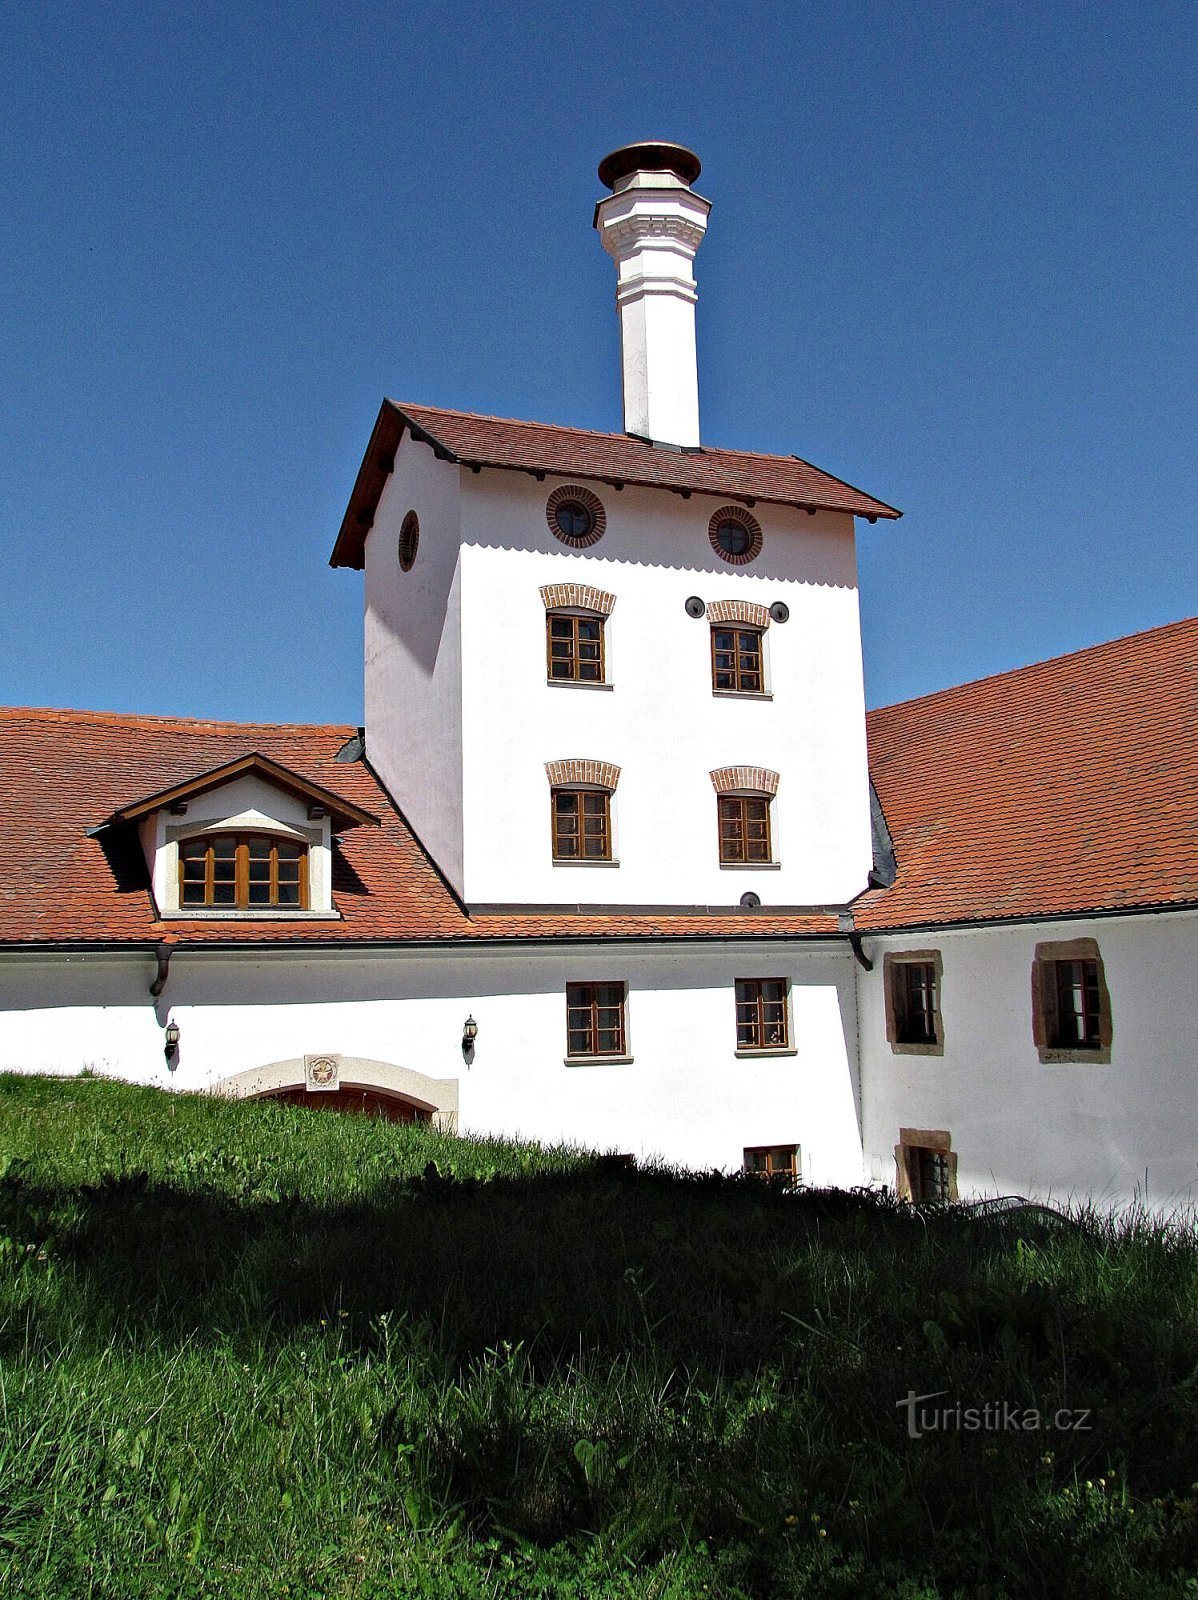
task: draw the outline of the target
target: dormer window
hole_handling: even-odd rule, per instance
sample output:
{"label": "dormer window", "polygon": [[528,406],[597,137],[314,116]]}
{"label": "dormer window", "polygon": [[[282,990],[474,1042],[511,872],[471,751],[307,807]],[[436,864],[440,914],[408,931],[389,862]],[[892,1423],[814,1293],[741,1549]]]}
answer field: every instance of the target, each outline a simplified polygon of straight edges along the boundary
{"label": "dormer window", "polygon": [[263,834],[217,834],[179,842],[179,907],[226,908],[240,910],[263,908],[302,910],[308,908],[308,846]]}
{"label": "dormer window", "polygon": [[137,828],[151,876],[151,890],[157,916],[164,919],[336,919],[339,914],[333,900],[333,865],[337,832],[378,820],[352,802],[259,753],[251,752],[216,768],[191,776],[114,814],[105,826]]}

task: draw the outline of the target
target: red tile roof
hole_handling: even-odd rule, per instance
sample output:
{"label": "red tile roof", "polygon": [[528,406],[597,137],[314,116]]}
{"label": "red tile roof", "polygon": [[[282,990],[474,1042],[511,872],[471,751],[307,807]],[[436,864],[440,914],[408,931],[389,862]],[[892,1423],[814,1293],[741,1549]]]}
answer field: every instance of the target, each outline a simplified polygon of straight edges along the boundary
{"label": "red tile roof", "polygon": [[865,895],[854,907],[859,928],[874,929],[1198,903],[1198,619],[1190,619],[876,711],[868,719],[871,772],[894,840],[899,874],[893,887]]}
{"label": "red tile roof", "polygon": [[[0,788],[5,834],[0,860],[0,944],[302,944],[643,937],[835,936],[836,917],[828,913],[467,913],[444,883],[365,763],[334,759],[356,730],[343,726],[245,724],[51,710],[0,709]],[[1198,619],[1192,619],[870,713],[870,766],[895,844],[899,875],[893,887],[862,895],[853,908],[862,931],[1198,904]],[[125,807],[255,751],[379,819],[379,826],[354,827],[341,840],[333,874],[339,922],[156,921],[143,855],[131,826],[88,832]]]}
{"label": "red tile roof", "polygon": [[405,430],[430,444],[445,459],[469,464],[566,477],[616,482],[849,513],[870,519],[899,517],[901,512],[801,459],[706,447],[697,451],[679,453],[626,434],[608,434],[539,423],[498,418],[384,400],[329,564],[361,568],[365,541],[396,449]]}
{"label": "red tile roof", "polygon": [[[5,844],[0,854],[0,945],[75,944],[344,944],[404,941],[761,935],[828,936],[837,930],[834,915],[574,913],[519,912],[469,916],[450,892],[366,765],[334,758],[357,731],[346,726],[244,724],[57,710],[0,708],[0,801]],[[132,825],[93,829],[148,794],[157,794],[254,752],[379,819],[379,826],[352,827],[340,842],[334,865],[334,900],[340,922],[156,920],[142,850]]]}

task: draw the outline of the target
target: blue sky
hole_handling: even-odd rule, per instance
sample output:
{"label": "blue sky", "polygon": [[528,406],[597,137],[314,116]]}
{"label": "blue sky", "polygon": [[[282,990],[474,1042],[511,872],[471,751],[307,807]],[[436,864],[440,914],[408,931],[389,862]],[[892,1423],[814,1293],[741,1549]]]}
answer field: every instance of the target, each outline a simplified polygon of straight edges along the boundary
{"label": "blue sky", "polygon": [[1194,613],[1198,567],[1194,414],[1198,6],[1180,3],[840,0],[835,4],[526,4],[503,10],[466,3],[18,4],[2,4],[3,425],[0,429],[0,534],[6,553],[3,701],[265,719],[356,722],[361,716],[361,577],[325,565],[381,395],[599,428],[621,427],[614,272],[590,227],[598,157],[631,138],[670,137],[698,150],[714,212],[698,265],[701,412],[706,443],[800,454],[906,510],[902,523],[860,528],[862,606],[869,703],[880,704]]}

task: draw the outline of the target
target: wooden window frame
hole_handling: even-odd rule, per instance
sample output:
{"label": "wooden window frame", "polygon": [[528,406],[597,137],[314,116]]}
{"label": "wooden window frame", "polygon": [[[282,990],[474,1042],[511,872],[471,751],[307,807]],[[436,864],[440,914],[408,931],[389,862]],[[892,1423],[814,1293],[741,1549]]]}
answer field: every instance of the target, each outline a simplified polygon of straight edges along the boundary
{"label": "wooden window frame", "polygon": [[[790,1019],[790,981],[781,977],[735,979],[736,1055],[769,1055],[783,1053],[792,1054]],[[771,1041],[766,1038],[767,1031],[778,1027],[778,1022],[766,1022],[766,1007],[781,1005],[780,1038]],[[767,999],[763,992],[766,985],[778,985],[781,989],[781,999]],[[751,1027],[755,1042],[743,1043],[741,1037],[742,1025]],[[752,1015],[742,1017],[742,1012],[751,1007]]]}
{"label": "wooden window frame", "polygon": [[[717,833],[719,866],[736,866],[763,867],[773,865],[772,795],[764,794],[717,794]],[[763,806],[762,819],[765,827],[764,856],[750,856],[747,851],[747,828],[750,820],[746,808],[751,805]],[[741,837],[740,841],[741,855],[726,854],[726,808],[736,808]]]}
{"label": "wooden window frame", "polygon": [[[1031,972],[1033,1037],[1041,1064],[1070,1063],[1109,1064],[1113,1041],[1113,1019],[1103,960],[1096,939],[1079,938],[1074,940],[1037,943]],[[1060,986],[1062,965],[1081,963],[1088,969],[1092,980],[1096,1010],[1094,1044],[1065,1041],[1060,1022]]]}
{"label": "wooden window frame", "polygon": [[[942,1010],[943,964],[941,951],[937,949],[916,950],[886,953],[883,960],[883,975],[887,1039],[894,1054],[943,1056],[945,1046],[945,1033]],[[905,997],[901,987],[908,977],[898,969],[912,966],[931,967],[933,974],[933,1038],[917,1039],[904,1036]]]}
{"label": "wooden window frame", "polygon": [[[951,1132],[945,1130],[900,1128],[900,1141],[894,1148],[896,1167],[896,1191],[899,1197],[914,1203],[952,1203],[958,1200],[957,1154],[952,1150]],[[943,1195],[931,1196],[924,1193],[926,1186],[925,1173],[928,1161],[934,1161],[942,1172],[945,1191]]]}
{"label": "wooden window frame", "polygon": [[[802,1183],[801,1148],[798,1144],[744,1147],[742,1170],[746,1176],[787,1187],[796,1187]],[[764,1163],[759,1167],[752,1162],[752,1157],[764,1157]],[[775,1157],[783,1158],[782,1164],[772,1164]]]}
{"label": "wooden window frame", "polygon": [[[713,694],[756,698],[768,698],[765,668],[765,629],[759,626],[737,622],[711,622],[710,627],[712,686]],[[752,635],[756,640],[756,666],[757,688],[747,688],[742,685],[741,651],[739,639],[743,635]],[[737,642],[732,649],[732,668],[720,668],[717,664],[717,633],[731,633]],[[731,671],[733,679],[732,685],[721,685],[718,681],[720,671]]]}
{"label": "wooden window frame", "polygon": [[[546,611],[546,664],[547,682],[554,684],[606,685],[606,619],[600,614],[551,609]],[[598,677],[585,677],[580,675],[580,669],[583,664],[579,650],[579,623],[595,623],[598,628]],[[553,651],[554,640],[553,623],[565,621],[571,624],[570,641],[571,649],[567,657],[555,657]],[[571,670],[564,674],[554,674],[555,663],[560,665],[564,660]]]}
{"label": "wooden window frame", "polygon": [[[604,1061],[627,1060],[627,984],[622,980],[601,980],[592,982],[570,983],[566,984],[566,1018],[567,1026],[566,1061]],[[612,1004],[601,1005],[597,995],[603,989],[619,990],[617,1042],[615,1047],[607,1050],[599,1048],[601,1011],[612,1011]],[[571,1035],[581,1030],[572,1023],[572,1018],[585,1010],[589,1014],[585,1026],[587,1048],[574,1050]]]}
{"label": "wooden window frame", "polygon": [[[177,844],[178,912],[306,912],[310,905],[310,847],[307,841],[251,830],[232,833],[216,833],[180,839]],[[259,839],[270,845],[268,880],[271,898],[263,902],[250,902],[249,844]],[[234,896],[231,902],[218,902],[213,898],[215,879],[214,865],[216,845],[231,841],[234,845]],[[298,901],[294,904],[279,902],[278,850],[280,846],[296,850],[298,854]],[[185,899],[185,852],[202,846],[204,853],[204,900],[198,901]]]}
{"label": "wooden window frame", "polygon": [[[613,861],[611,791],[599,787],[582,785],[557,785],[550,789],[552,858],[555,864],[574,865]],[[560,846],[565,835],[560,825],[559,800],[568,796],[578,799],[579,803],[575,816],[579,826],[574,836],[580,848],[577,855],[559,854]],[[603,845],[602,853],[583,854],[581,848],[587,836],[583,825],[587,814],[586,801],[597,798],[602,801],[601,814],[603,821],[602,839]]]}

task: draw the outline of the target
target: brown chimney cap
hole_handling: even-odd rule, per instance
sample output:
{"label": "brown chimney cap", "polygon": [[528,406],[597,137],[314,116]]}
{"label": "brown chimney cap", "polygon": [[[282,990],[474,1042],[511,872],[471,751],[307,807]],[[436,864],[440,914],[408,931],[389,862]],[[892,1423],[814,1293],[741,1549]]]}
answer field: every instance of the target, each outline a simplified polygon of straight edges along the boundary
{"label": "brown chimney cap", "polygon": [[618,181],[638,171],[670,171],[688,185],[693,184],[701,172],[701,162],[694,152],[678,144],[666,142],[638,142],[621,147],[604,157],[598,167],[598,177],[607,187],[613,189]]}

